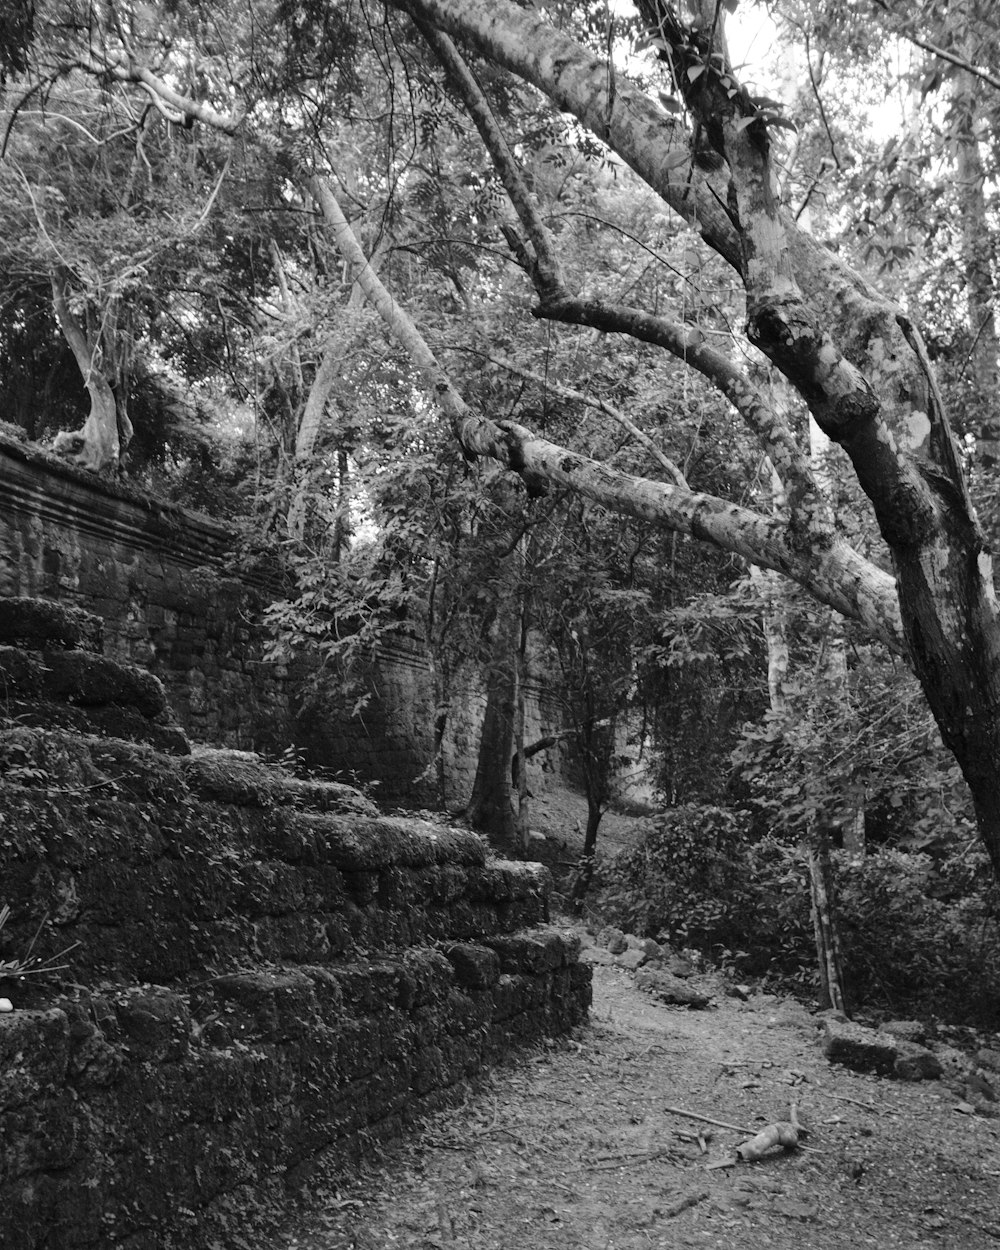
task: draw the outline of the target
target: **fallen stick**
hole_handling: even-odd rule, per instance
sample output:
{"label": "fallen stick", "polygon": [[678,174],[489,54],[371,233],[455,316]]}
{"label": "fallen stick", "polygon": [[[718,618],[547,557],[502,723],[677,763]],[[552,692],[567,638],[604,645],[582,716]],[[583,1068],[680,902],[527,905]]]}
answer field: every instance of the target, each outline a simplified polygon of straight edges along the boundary
{"label": "fallen stick", "polygon": [[691,1119],[751,1136],[755,1134],[757,1130],[715,1119],[674,1107],[667,1107],[663,1109],[669,1113],[676,1114]]}
{"label": "fallen stick", "polygon": [[603,1170],[608,1170],[630,1164],[645,1164],[672,1153],[671,1148],[667,1147],[650,1151],[618,1155],[612,1158],[585,1165],[568,1170],[572,1172]]}
{"label": "fallen stick", "polygon": [[[674,1107],[665,1107],[665,1111],[719,1127],[728,1129],[742,1134],[754,1139],[762,1130],[748,1129],[741,1126],[715,1119]],[[811,1153],[823,1153],[818,1149],[804,1145],[799,1142],[796,1147],[803,1151]],[[796,1122],[796,1130],[803,1132],[808,1131],[800,1127]],[[728,1164],[713,1164],[708,1167],[728,1166]],[[795,1109],[793,1104],[792,1116],[795,1120]],[[770,1128],[774,1126],[766,1126]]]}
{"label": "fallen stick", "polygon": [[824,1090],[819,1087],[818,1092],[822,1096],[850,1103],[878,1115],[882,1112],[873,1104],[864,1102],[858,1099]]}

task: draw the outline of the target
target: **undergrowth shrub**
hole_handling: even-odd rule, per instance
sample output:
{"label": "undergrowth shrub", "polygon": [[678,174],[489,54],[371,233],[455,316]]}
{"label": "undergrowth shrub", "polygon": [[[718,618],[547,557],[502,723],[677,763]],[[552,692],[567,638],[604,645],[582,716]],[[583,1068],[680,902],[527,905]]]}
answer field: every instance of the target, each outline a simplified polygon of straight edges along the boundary
{"label": "undergrowth shrub", "polygon": [[743,814],[723,808],[690,804],[671,808],[644,823],[638,842],[600,867],[597,896],[600,909],[615,923],[632,932],[651,936],[659,934],[676,944],[705,949],[725,940],[722,935],[739,930],[744,922],[743,913],[751,902],[744,883],[748,830]]}
{"label": "undergrowth shrub", "polygon": [[895,1012],[911,1006],[947,1019],[993,1027],[1000,1022],[1000,929],[997,892],[985,853],[976,850],[938,860],[926,854],[884,849],[860,859],[835,858],[839,898],[839,920],[847,988],[856,1004],[880,1006]]}
{"label": "undergrowth shrub", "polygon": [[[689,805],[668,810],[646,823],[636,844],[600,866],[595,900],[602,915],[629,931],[692,947],[734,966],[740,974],[763,976],[780,987],[812,995],[818,983],[807,870],[800,846],[772,835],[752,839],[746,815],[721,808]],[[832,853],[846,988],[853,1007],[926,1015],[988,1027],[1000,1025],[1000,900],[985,854],[967,844],[945,857],[883,848],[861,858]]]}

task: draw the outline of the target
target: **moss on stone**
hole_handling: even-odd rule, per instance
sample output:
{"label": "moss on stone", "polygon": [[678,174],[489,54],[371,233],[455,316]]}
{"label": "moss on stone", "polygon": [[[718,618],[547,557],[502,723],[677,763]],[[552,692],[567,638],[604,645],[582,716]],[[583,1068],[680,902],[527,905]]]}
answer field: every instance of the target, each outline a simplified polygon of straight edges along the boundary
{"label": "moss on stone", "polygon": [[80,651],[58,651],[46,650],[44,654],[45,671],[43,684],[45,694],[51,698],[85,706],[113,706],[134,709],[150,720],[163,716],[169,708],[163,684],[153,674],[135,665]]}
{"label": "moss on stone", "polygon": [[46,599],[29,597],[13,598],[0,598],[0,642],[21,646],[31,650],[41,650],[55,643],[65,648],[100,653],[103,649],[103,623],[100,618],[83,610]]}

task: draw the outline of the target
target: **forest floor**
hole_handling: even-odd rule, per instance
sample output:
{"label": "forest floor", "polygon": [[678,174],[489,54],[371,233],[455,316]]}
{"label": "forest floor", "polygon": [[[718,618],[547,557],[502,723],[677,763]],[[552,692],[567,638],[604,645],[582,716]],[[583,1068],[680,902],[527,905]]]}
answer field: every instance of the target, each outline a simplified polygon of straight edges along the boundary
{"label": "forest floor", "polygon": [[[960,1090],[941,1081],[910,1083],[860,1074],[828,1063],[821,1051],[817,1018],[794,999],[753,992],[745,1001],[729,995],[723,978],[705,973],[703,987],[714,996],[706,1010],[667,1006],[643,992],[581,925],[568,919],[556,922],[579,933],[594,974],[594,999],[589,1022],[568,1037],[519,1054],[493,1071],[466,1104],[434,1116],[406,1141],[392,1145],[355,1175],[316,1186],[306,1209],[272,1246],[279,1250],[644,1250],[654,1247],[710,1247],[726,1250],[844,1250],[867,1246],[938,1250],[1000,1250],[1000,1119],[971,1114]],[[678,1115],[677,1108],[755,1131],[787,1117],[794,1102],[808,1148],[722,1168],[746,1135]],[[611,822],[604,845],[627,839],[627,821]],[[567,820],[565,807],[554,827],[532,821],[551,837],[561,837]]]}

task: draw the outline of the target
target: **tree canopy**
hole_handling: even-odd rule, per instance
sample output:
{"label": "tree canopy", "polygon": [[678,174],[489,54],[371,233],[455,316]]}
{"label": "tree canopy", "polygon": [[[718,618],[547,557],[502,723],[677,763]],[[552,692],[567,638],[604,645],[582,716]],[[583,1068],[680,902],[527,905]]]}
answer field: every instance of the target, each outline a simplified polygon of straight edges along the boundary
{"label": "tree canopy", "polygon": [[[830,4],[639,0],[635,10],[562,0],[527,7],[510,0],[389,0],[384,4],[172,0],[146,5],[39,0],[0,26],[4,113],[1,338],[10,388],[15,354],[40,378],[66,377],[67,352],[89,397],[63,447],[95,470],[115,466],[133,434],[140,374],[179,468],[190,469],[209,427],[256,430],[251,479],[272,523],[320,559],[337,564],[373,523],[386,550],[386,483],[452,438],[451,467],[486,492],[501,471],[520,479],[521,500],[566,498],[575,539],[558,549],[576,565],[593,506],[708,544],[733,571],[748,564],[778,573],[909,664],[971,791],[983,840],[1000,869],[1000,627],[988,535],[994,529],[997,353],[995,310],[998,19],[991,4],[962,0],[942,20],[938,6]],[[428,488],[444,528],[397,525],[424,577],[444,551],[430,537],[474,531],[475,500]],[[744,23],[766,16],[787,54],[777,67],[733,64],[726,28],[732,12]],[[608,581],[596,571],[584,578],[600,597],[566,583],[597,623],[608,609]],[[818,472],[809,445],[813,426],[832,442],[837,472]],[[660,548],[661,600],[677,564]],[[553,646],[567,633],[553,615]]]}

